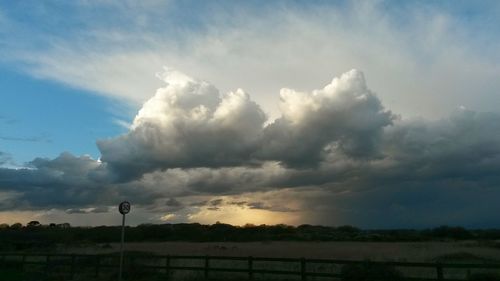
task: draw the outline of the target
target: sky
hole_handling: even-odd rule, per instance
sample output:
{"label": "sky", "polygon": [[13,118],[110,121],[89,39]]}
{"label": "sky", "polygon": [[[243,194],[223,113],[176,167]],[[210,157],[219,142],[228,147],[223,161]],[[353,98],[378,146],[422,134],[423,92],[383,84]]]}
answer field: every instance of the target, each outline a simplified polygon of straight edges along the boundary
{"label": "sky", "polygon": [[129,224],[191,222],[245,224],[292,224],[353,225],[365,228],[420,228],[451,225],[479,228],[500,227],[500,203],[500,69],[500,3],[496,1],[121,1],[114,0],[34,1],[0,1],[0,222],[69,222],[74,225],[117,225],[122,221],[116,207],[123,199],[132,202]]}

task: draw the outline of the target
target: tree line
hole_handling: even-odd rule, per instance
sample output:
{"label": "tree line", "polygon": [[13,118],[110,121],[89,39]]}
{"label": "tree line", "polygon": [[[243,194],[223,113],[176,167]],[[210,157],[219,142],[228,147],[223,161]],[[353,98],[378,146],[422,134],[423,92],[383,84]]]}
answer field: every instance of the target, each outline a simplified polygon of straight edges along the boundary
{"label": "tree line", "polygon": [[[471,239],[486,240],[500,239],[500,229],[468,229],[461,227],[444,226],[428,229],[378,229],[366,230],[349,225],[334,227],[330,226],[308,225],[293,226],[281,224],[275,225],[251,225],[237,226],[221,223],[206,225],[195,223],[180,223],[178,224],[142,224],[134,227],[126,226],[126,233],[127,241],[133,242],[152,241],[182,241],[205,242],[221,242],[225,241],[238,242],[265,241],[384,241],[388,242],[409,241],[456,240],[467,240]],[[119,242],[121,226],[72,227],[68,223],[43,225],[36,221],[32,221],[26,225],[16,224],[0,224],[0,250],[6,251],[39,248],[50,248],[62,244],[103,243]]]}

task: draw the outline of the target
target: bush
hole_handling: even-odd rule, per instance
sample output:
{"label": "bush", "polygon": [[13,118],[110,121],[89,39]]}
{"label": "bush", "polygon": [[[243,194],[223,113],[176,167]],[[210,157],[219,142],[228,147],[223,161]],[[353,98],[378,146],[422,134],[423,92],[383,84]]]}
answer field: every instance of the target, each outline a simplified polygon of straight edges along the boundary
{"label": "bush", "polygon": [[473,281],[500,281],[500,275],[492,273],[475,273],[477,274],[472,274],[468,279],[468,280]]}
{"label": "bush", "polygon": [[341,271],[342,281],[396,281],[403,280],[402,274],[397,270],[394,267],[368,262],[357,264],[344,265]]}

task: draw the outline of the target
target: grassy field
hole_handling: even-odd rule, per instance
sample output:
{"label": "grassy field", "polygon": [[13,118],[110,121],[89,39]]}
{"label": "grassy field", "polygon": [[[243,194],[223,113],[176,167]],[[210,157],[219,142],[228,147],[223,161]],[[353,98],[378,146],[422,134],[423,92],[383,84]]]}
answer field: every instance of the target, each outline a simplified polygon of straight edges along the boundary
{"label": "grassy field", "polygon": [[[239,243],[225,242],[201,243],[189,242],[127,243],[126,250],[131,251],[155,253],[155,254],[233,256],[280,257],[295,257],[356,260],[401,261],[416,261],[431,262],[435,261],[466,262],[500,262],[500,248],[497,243],[491,243],[472,241],[462,241],[460,242],[257,242]],[[114,252],[119,249],[119,244],[101,244],[101,245],[67,248],[60,250],[67,253],[105,253]]]}
{"label": "grassy field", "polygon": [[[216,243],[172,242],[144,243],[127,243],[126,248],[129,251],[144,252],[157,254],[186,255],[237,256],[272,257],[298,257],[328,259],[385,261],[418,262],[467,263],[500,263],[500,250],[499,243],[495,241],[460,241],[456,242],[259,242],[237,243],[230,242]],[[114,252],[118,250],[120,244],[102,244],[94,247],[72,248],[64,251],[80,253],[101,253]],[[400,268],[406,276],[423,277],[435,277],[435,270],[428,270],[405,268]],[[471,274],[485,272],[480,270],[471,271],[461,270],[447,270],[445,277],[450,278],[464,279]],[[281,266],[277,264],[268,264],[272,268]],[[500,273],[492,270],[486,272]]]}
{"label": "grassy field", "polygon": [[[22,262],[20,255],[12,255],[2,259],[0,270],[0,280],[19,281],[67,281],[92,280],[96,281],[117,279],[117,266],[118,256],[114,255],[103,256],[99,257],[100,262],[96,262],[96,256],[78,256],[66,255],[60,256],[52,255],[50,267],[47,263],[34,264],[33,261],[45,261],[45,256],[27,254],[23,259],[26,263]],[[192,281],[204,280],[204,273],[208,268],[208,259],[204,268],[205,256],[172,258],[169,263],[173,268],[167,276],[165,267],[165,257],[152,255],[142,256],[134,252],[125,252],[126,260],[124,270],[124,280],[145,281],[165,280]],[[386,267],[385,271],[375,270],[377,276],[389,269],[404,277],[423,278],[437,278],[435,263],[421,267],[404,267],[408,264],[401,263],[389,265],[385,263],[359,262],[349,265],[328,263],[328,261],[311,261],[307,266],[303,263],[308,273],[317,273],[340,274],[348,266],[356,266],[369,265],[373,268],[379,266]],[[253,258],[253,271],[291,271],[299,274],[294,276],[280,274],[276,275],[265,272],[255,273],[255,280],[284,280],[301,280],[301,259],[260,259]],[[212,258],[210,262],[210,269],[243,269],[244,272],[229,272],[209,271],[209,280],[248,280],[248,259],[218,259]],[[466,264],[467,268],[452,268],[444,267],[443,271],[445,279],[464,280],[500,281],[500,269],[496,268],[485,269],[481,268],[470,269],[471,265]],[[467,262],[471,263],[470,259],[476,259],[476,263],[491,262],[484,260],[480,261],[466,253],[457,253],[441,257],[445,263]],[[478,273],[485,274],[495,274],[495,278],[469,279],[473,275]],[[321,277],[308,276],[306,280],[313,281],[326,280]],[[188,267],[190,270],[180,270],[174,267]],[[384,279],[368,279],[372,281],[391,281]],[[194,267],[201,270],[192,271]],[[352,279],[357,281],[366,279]],[[358,269],[354,270],[356,274]]]}
{"label": "grassy field", "polygon": [[[130,253],[148,253],[161,255],[226,256],[243,256],[287,258],[295,258],[299,257],[325,259],[386,261],[417,262],[468,263],[500,263],[500,248],[496,241],[463,241],[459,242],[252,242],[244,243],[222,242],[200,243],[190,242],[126,243],[125,250]],[[60,248],[56,252],[82,254],[100,254],[117,252],[120,244],[87,244],[80,247]],[[37,276],[23,276],[16,269],[4,268],[0,270],[0,280],[18,281],[45,280]],[[93,278],[92,262],[86,274],[84,270],[73,280],[116,280],[116,270],[107,272],[102,270],[103,275],[97,279]],[[280,270],[298,270],[298,264],[290,264],[275,262],[260,262],[255,265],[261,269]],[[200,272],[176,271],[170,276],[172,280],[188,281],[193,280],[203,280],[203,276]],[[398,268],[405,276],[424,277],[435,277],[435,269],[424,269]],[[444,274],[448,278],[455,278],[464,280],[472,273],[481,273],[485,270],[467,271],[463,269],[450,269]],[[148,272],[143,279],[141,274],[128,276],[127,280],[144,280],[152,281],[157,280],[165,280],[166,276],[160,272],[156,273]],[[246,261],[212,261],[211,266],[227,268],[246,268]],[[218,280],[241,280],[246,279],[247,275],[243,273],[240,277],[231,277],[235,274],[226,274],[216,272],[210,275]],[[339,272],[341,267],[335,267],[331,268],[327,265],[317,265],[324,268],[313,268],[311,264],[307,270],[315,272],[327,271],[332,272]],[[255,280],[300,280],[296,277],[278,276],[270,278],[266,276],[261,276]],[[182,261],[182,266],[203,266],[202,260],[192,261]],[[311,278],[311,280],[325,280],[320,278]],[[67,280],[52,278],[48,280]],[[488,270],[498,274],[497,270]]]}
{"label": "grassy field", "polygon": [[18,281],[18,280],[20,281],[25,279],[24,274],[21,272],[16,270],[0,269],[0,275],[2,279],[0,280]]}

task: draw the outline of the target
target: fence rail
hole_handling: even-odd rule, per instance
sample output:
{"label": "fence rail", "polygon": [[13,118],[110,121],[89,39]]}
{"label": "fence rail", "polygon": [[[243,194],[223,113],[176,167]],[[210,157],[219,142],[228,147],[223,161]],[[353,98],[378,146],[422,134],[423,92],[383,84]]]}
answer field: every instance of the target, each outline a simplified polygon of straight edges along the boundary
{"label": "fence rail", "polygon": [[[374,265],[392,266],[399,268],[410,268],[429,269],[435,272],[434,277],[418,278],[406,276],[404,280],[436,280],[459,281],[464,279],[445,278],[446,271],[452,269],[468,270],[468,274],[472,270],[500,270],[500,264],[496,263],[484,264],[411,262],[362,261],[329,259],[283,258],[256,257],[204,256],[169,255],[147,255],[129,254],[125,256],[125,268],[137,268],[161,271],[168,275],[173,271],[201,271],[207,280],[210,276],[210,272],[242,273],[247,275],[249,280],[254,280],[255,274],[271,274],[297,276],[302,281],[307,281],[309,277],[323,277],[338,280],[342,275],[337,272],[325,271],[321,272],[311,271],[309,267],[318,264],[339,266],[368,263]],[[94,255],[88,254],[54,254],[32,253],[0,253],[0,267],[15,263],[25,272],[27,265],[34,265],[42,267],[45,275],[49,275],[56,267],[69,267],[67,274],[71,280],[81,268],[92,268],[95,277],[99,277],[104,269],[119,268],[117,260],[119,256],[115,254]],[[260,262],[277,262],[297,265],[298,270],[266,269],[259,268],[254,265]],[[216,267],[210,261],[235,261],[246,262],[246,266],[241,268],[229,267]],[[175,265],[174,262],[183,260],[196,260],[201,261],[201,266],[183,265]],[[140,263],[139,260],[155,261],[155,264]],[[104,263],[105,260],[114,261],[110,263]]]}

